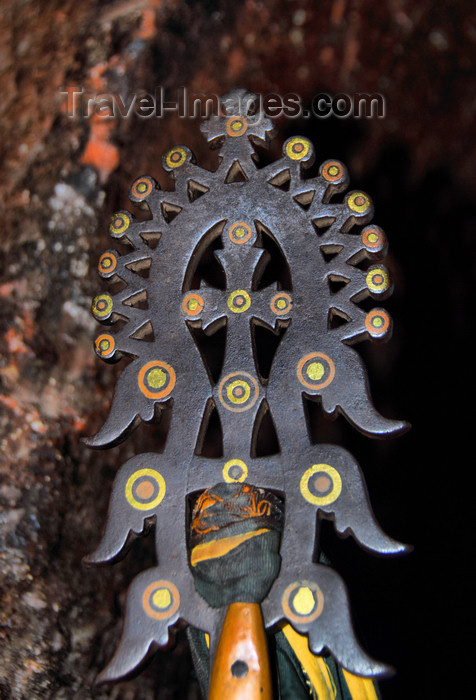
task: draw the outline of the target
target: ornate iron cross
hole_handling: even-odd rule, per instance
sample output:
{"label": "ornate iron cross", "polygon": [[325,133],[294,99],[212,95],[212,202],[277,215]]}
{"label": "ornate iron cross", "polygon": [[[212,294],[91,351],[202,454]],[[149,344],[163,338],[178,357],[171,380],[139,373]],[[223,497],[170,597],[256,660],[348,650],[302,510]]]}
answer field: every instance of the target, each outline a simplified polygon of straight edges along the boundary
{"label": "ornate iron cross", "polygon": [[[146,221],[138,221],[126,210],[111,217],[110,236],[131,248],[125,255],[109,249],[99,259],[100,276],[121,280],[127,286],[117,294],[100,293],[92,302],[95,318],[114,325],[96,339],[96,351],[102,359],[132,358],[118,380],[110,414],[100,432],[86,443],[95,448],[109,447],[125,439],[140,421],[170,418],[164,452],[139,454],[121,466],[114,483],[107,526],[102,540],[88,562],[113,560],[125,546],[131,532],[142,533],[147,521],[154,517],[158,565],[137,576],[129,589],[123,636],[115,656],[100,678],[114,681],[135,669],[153,647],[166,645],[170,628],[179,618],[209,634],[214,649],[225,617],[222,608],[211,607],[196,590],[189,554],[187,499],[218,483],[248,483],[281,496],[286,507],[280,548],[281,570],[260,606],[267,630],[285,619],[307,639],[315,655],[327,648],[345,669],[362,676],[377,676],[387,668],[369,657],[359,646],[352,629],[345,585],[332,567],[315,562],[316,516],[332,519],[337,533],[353,536],[366,550],[383,554],[402,553],[406,547],[382,533],[370,508],[363,474],[349,451],[334,445],[310,443],[305,408],[308,401],[319,401],[327,414],[342,413],[353,426],[368,436],[383,437],[406,430],[406,423],[383,418],[372,405],[364,364],[351,345],[364,339],[381,340],[390,336],[391,318],[382,307],[365,312],[358,303],[369,296],[379,301],[391,292],[389,272],[380,262],[386,251],[385,233],[372,223],[373,203],[363,191],[352,191],[342,196],[349,182],[345,166],[335,159],[323,162],[316,177],[305,178],[315,156],[311,141],[299,136],[286,140],[281,159],[259,168],[254,144],[265,146],[274,126],[263,114],[248,111],[254,96],[235,90],[223,100],[227,114],[207,119],[202,126],[211,148],[219,148],[220,164],[214,173],[199,167],[187,146],[175,146],[163,157],[163,166],[176,183],[174,191],[162,191],[151,176],[138,177],[130,189],[130,200],[151,214]],[[210,415],[217,410],[223,435],[222,457],[203,457],[202,445]],[[272,419],[279,442],[279,452],[261,457],[257,450],[258,427],[265,416]],[[263,327],[275,332],[276,346],[270,369],[257,359],[257,335]],[[209,363],[204,341],[226,326],[226,342],[221,369]],[[206,283],[203,260],[215,268],[214,285]],[[114,321],[120,317],[128,322],[115,332]]]}

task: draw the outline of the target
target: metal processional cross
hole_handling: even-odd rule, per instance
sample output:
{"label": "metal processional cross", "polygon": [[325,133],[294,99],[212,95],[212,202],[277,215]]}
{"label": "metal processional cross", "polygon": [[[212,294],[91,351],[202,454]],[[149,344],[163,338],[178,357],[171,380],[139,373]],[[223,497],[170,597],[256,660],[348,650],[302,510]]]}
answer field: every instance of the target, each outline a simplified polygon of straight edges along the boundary
{"label": "metal processional cross", "polygon": [[[326,414],[342,413],[352,426],[370,437],[383,437],[406,430],[406,423],[381,417],[371,402],[365,368],[353,345],[359,341],[388,339],[392,321],[383,307],[365,311],[359,302],[369,297],[379,301],[391,292],[389,272],[380,262],[386,251],[385,233],[371,222],[372,200],[362,191],[346,191],[349,182],[345,166],[335,159],[323,162],[316,177],[305,177],[315,157],[311,141],[298,135],[284,142],[282,159],[261,166],[254,145],[266,146],[274,126],[262,113],[251,114],[252,95],[236,89],[222,100],[227,112],[201,124],[211,148],[219,148],[219,166],[213,173],[200,167],[186,146],[175,146],[163,157],[163,167],[174,180],[174,191],[162,191],[152,177],[140,176],[130,188],[130,200],[150,214],[148,219],[138,221],[126,210],[111,217],[110,236],[130,251],[106,250],[99,259],[99,274],[106,279],[121,280],[124,288],[116,294],[101,293],[93,301],[93,315],[111,327],[97,337],[95,347],[101,359],[131,358],[118,380],[109,416],[97,435],[86,441],[91,447],[106,448],[124,440],[141,421],[161,420],[169,426],[163,452],[138,454],[119,468],[113,487],[108,521],[102,540],[88,561],[98,563],[115,559],[134,533],[139,534],[153,520],[158,564],[135,578],[128,593],[123,634],[118,650],[100,679],[113,681],[130,673],[155,649],[168,643],[170,627],[180,619],[208,634],[212,660],[218,645],[227,610],[206,600],[196,585],[195,562],[219,555],[218,534],[190,553],[190,508],[200,494],[221,483],[242,491],[249,484],[253,498],[246,515],[263,518],[264,526],[226,542],[227,554],[270,531],[265,519],[273,506],[265,493],[274,494],[283,504],[284,518],[279,547],[279,566],[258,600],[265,630],[288,622],[297,633],[307,636],[310,650],[317,655],[326,648],[344,669],[361,676],[380,676],[387,668],[364,653],[354,636],[344,583],[332,567],[316,561],[317,521],[331,519],[338,534],[352,536],[364,549],[381,554],[402,553],[406,547],[382,533],[371,511],[363,474],[353,456],[341,446],[311,443],[306,416],[309,402],[319,402]],[[218,415],[223,440],[219,457],[204,456],[202,449],[212,414]],[[278,445],[272,454],[262,454],[258,442],[263,420],[274,428]]]}

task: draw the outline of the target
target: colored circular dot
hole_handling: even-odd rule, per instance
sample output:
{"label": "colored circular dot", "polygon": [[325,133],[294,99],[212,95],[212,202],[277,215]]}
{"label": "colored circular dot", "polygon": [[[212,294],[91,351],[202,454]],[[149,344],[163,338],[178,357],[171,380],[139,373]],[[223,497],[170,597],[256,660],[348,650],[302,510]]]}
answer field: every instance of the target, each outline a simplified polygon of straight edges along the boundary
{"label": "colored circular dot", "polygon": [[390,280],[389,276],[387,272],[384,268],[371,268],[368,272],[366,276],[366,283],[368,288],[371,292],[379,294],[385,292],[389,289],[390,285]]}
{"label": "colored circular dot", "polygon": [[279,292],[278,294],[274,295],[270,302],[270,307],[273,313],[277,315],[283,315],[287,313],[291,310],[292,306],[292,300],[291,296],[287,293],[283,292]]}
{"label": "colored circular dot", "polygon": [[148,196],[152,192],[153,186],[153,180],[147,176],[144,176],[135,181],[132,185],[130,191],[133,198],[141,200]]}
{"label": "colored circular dot", "polygon": [[334,183],[342,179],[344,172],[344,166],[340,162],[336,161],[326,161],[321,167],[321,174],[324,179],[331,183]]}
{"label": "colored circular dot", "polygon": [[367,195],[361,192],[355,192],[349,195],[348,194],[347,205],[353,212],[361,214],[365,212],[369,209],[370,205],[370,200]]}
{"label": "colored circular dot", "polygon": [[184,299],[182,303],[182,308],[185,313],[189,316],[196,316],[203,310],[204,306],[204,298],[197,294],[188,294]]}
{"label": "colored circular dot", "polygon": [[147,499],[151,497],[154,492],[154,484],[150,481],[144,480],[137,486],[136,490],[136,494],[142,499]]}
{"label": "colored circular dot", "polygon": [[383,337],[388,331],[390,327],[391,321],[389,314],[383,309],[374,309],[368,313],[365,320],[365,326],[371,337],[378,338]]}
{"label": "colored circular dot", "polygon": [[107,294],[103,294],[98,296],[93,300],[92,311],[94,316],[99,319],[104,319],[108,317],[112,311],[113,305],[113,301],[111,297]]}
{"label": "colored circular dot", "polygon": [[248,468],[246,464],[243,460],[239,459],[233,459],[226,462],[223,468],[222,473],[224,481],[228,483],[232,483],[237,482],[241,483],[245,481],[245,480],[248,475]]}
{"label": "colored circular dot", "polygon": [[311,146],[310,142],[305,139],[301,137],[295,137],[290,139],[285,146],[285,153],[290,159],[295,160],[301,160],[307,156],[311,150]]}
{"label": "colored circular dot", "polygon": [[382,252],[385,246],[385,234],[379,227],[373,226],[364,229],[361,236],[362,242],[365,247],[369,252],[376,253]]}
{"label": "colored circular dot", "polygon": [[164,580],[159,580],[148,585],[144,591],[142,598],[142,605],[144,610],[149,617],[159,620],[164,620],[172,617],[178,611],[180,604],[180,595],[178,589],[172,582]]}
{"label": "colored circular dot", "polygon": [[165,157],[166,165],[171,168],[177,168],[181,166],[185,163],[187,157],[186,150],[181,147],[175,147],[168,152]]}
{"label": "colored circular dot", "polygon": [[335,502],[340,495],[342,490],[342,479],[338,471],[332,466],[325,464],[315,464],[305,471],[300,482],[300,491],[305,500],[314,505],[321,506],[329,505]]}
{"label": "colored circular dot", "polygon": [[117,266],[117,259],[115,255],[111,253],[107,252],[102,254],[99,260],[98,267],[98,272],[105,277],[110,277],[116,268]]}
{"label": "colored circular dot", "polygon": [[95,345],[95,349],[97,354],[102,358],[107,359],[111,357],[114,353],[115,349],[115,342],[114,337],[108,334],[103,334],[96,338]]}
{"label": "colored circular dot", "polygon": [[226,389],[227,397],[232,403],[240,405],[247,401],[250,398],[251,388],[249,384],[242,380],[238,379],[228,384]]}
{"label": "colored circular dot", "polygon": [[320,475],[314,481],[314,485],[316,490],[322,493],[327,491],[330,487],[332,483],[331,479],[330,478],[326,476]]}
{"label": "colored circular dot", "polygon": [[324,374],[325,369],[322,363],[318,362],[315,362],[308,365],[306,372],[307,374],[312,380],[317,381],[321,379]]}
{"label": "colored circular dot", "polygon": [[304,586],[299,588],[297,592],[293,598],[292,604],[296,612],[297,612],[301,615],[306,615],[310,614],[315,607],[316,603],[314,596],[312,592],[308,586]]}
{"label": "colored circular dot", "polygon": [[169,607],[172,601],[172,597],[169,589],[165,588],[160,588],[152,595],[152,600],[154,605],[159,608],[165,608]]}
{"label": "colored circular dot", "polygon": [[134,508],[138,510],[144,511],[153,509],[161,503],[166,493],[166,483],[161,473],[156,470],[149,468],[143,468],[134,472],[127,481],[124,492],[127,502]]}
{"label": "colored circular dot", "polygon": [[121,237],[124,233],[129,227],[131,222],[131,218],[127,212],[119,212],[112,217],[109,227],[109,232],[111,236],[116,237]]}
{"label": "colored circular dot", "polygon": [[161,361],[152,361],[145,364],[138,373],[138,384],[141,391],[145,396],[156,400],[166,398],[172,391],[175,385],[176,377],[174,369],[166,363]]}
{"label": "colored circular dot", "polygon": [[151,387],[156,389],[162,387],[165,383],[167,379],[167,375],[163,370],[159,369],[152,369],[147,375],[147,382]]}
{"label": "colored circular dot", "polygon": [[324,609],[324,596],[321,590],[317,584],[311,581],[295,581],[287,587],[282,596],[282,606],[284,614],[289,620],[299,624],[307,624],[317,619]]}
{"label": "colored circular dot", "polygon": [[315,352],[304,356],[299,362],[297,368],[297,375],[300,382],[307,388],[314,390],[319,390],[324,388],[330,384],[333,380],[335,375],[335,366],[331,358],[323,353]]}
{"label": "colored circular dot", "polygon": [[230,227],[228,235],[231,241],[236,244],[242,244],[246,243],[250,239],[252,235],[252,231],[251,227],[247,224],[243,222],[236,222]]}
{"label": "colored circular dot", "polygon": [[251,299],[249,294],[244,290],[234,290],[229,296],[227,302],[228,307],[232,312],[237,313],[242,313],[250,307],[251,303]]}
{"label": "colored circular dot", "polygon": [[240,412],[248,410],[255,404],[258,398],[259,392],[258,384],[255,378],[246,372],[235,372],[226,376],[220,383],[218,392],[219,398],[224,407],[233,412]]}
{"label": "colored circular dot", "polygon": [[227,122],[226,130],[227,134],[233,137],[237,137],[242,135],[246,132],[247,126],[247,122],[245,118],[241,117],[231,117]]}

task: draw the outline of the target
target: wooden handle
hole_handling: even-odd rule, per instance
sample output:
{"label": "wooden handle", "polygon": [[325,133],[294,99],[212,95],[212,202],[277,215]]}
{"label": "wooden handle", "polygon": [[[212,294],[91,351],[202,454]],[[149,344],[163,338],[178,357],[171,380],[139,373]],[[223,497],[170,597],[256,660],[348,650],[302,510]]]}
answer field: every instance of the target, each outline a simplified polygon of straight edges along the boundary
{"label": "wooden handle", "polygon": [[228,608],[218,645],[212,672],[208,700],[272,700],[272,689],[270,668],[266,636],[260,606],[256,603],[232,603]]}

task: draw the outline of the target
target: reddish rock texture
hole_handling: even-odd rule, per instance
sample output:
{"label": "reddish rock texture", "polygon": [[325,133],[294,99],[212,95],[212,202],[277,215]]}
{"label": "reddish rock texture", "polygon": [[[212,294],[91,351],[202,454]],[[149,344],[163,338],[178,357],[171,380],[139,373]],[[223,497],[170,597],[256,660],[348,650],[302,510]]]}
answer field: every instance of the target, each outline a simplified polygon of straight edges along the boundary
{"label": "reddish rock texture", "polygon": [[[373,445],[342,430],[348,446],[365,467],[376,514],[391,536],[416,543],[416,553],[407,560],[375,563],[346,544],[334,545],[336,565],[348,582],[370,651],[398,667],[400,675],[382,685],[383,699],[438,697],[443,685],[427,669],[447,634],[434,618],[444,610],[454,637],[461,638],[462,626],[451,627],[452,596],[462,601],[467,589],[460,563],[467,560],[461,489],[441,486],[460,464],[451,447],[451,470],[442,462],[447,438],[461,440],[461,428],[450,423],[448,406],[461,398],[456,391],[469,314],[474,255],[475,134],[474,125],[476,15],[473,2],[327,0],[323,2],[180,0],[69,1],[43,3],[19,0],[2,4],[0,35],[1,276],[0,283],[0,651],[0,698],[24,698],[144,700],[199,697],[182,632],[172,650],[161,652],[143,675],[109,689],[91,690],[94,677],[111,655],[119,635],[125,590],[132,577],[152,560],[148,542],[115,568],[85,570],[80,559],[93,547],[104,524],[111,483],[119,461],[154,444],[153,430],[141,427],[122,449],[90,454],[79,443],[80,436],[93,433],[105,416],[117,371],[102,365],[91,350],[96,326],[89,314],[90,298],[100,286],[94,271],[99,251],[106,246],[106,222],[114,208],[127,207],[128,183],[144,171],[167,183],[159,167],[162,152],[175,142],[187,143],[206,166],[214,163],[200,136],[197,122],[172,115],[161,120],[69,118],[58,87],[81,86],[90,93],[128,93],[162,86],[172,100],[179,85],[194,91],[222,93],[239,84],[262,93],[299,93],[307,107],[316,92],[380,92],[386,97],[387,118],[366,120],[289,120],[281,123],[285,134],[304,132],[315,140],[319,160],[336,156],[347,162],[355,186],[365,187],[376,201],[376,219],[389,233],[397,291],[391,307],[397,326],[394,340],[383,352],[367,352],[377,405],[388,414],[407,416],[415,423],[414,434],[392,445]],[[456,527],[442,532],[441,508]],[[456,585],[448,587],[445,579],[456,566]],[[452,333],[446,340],[439,330],[441,324]],[[441,426],[436,436],[431,421]]]}

